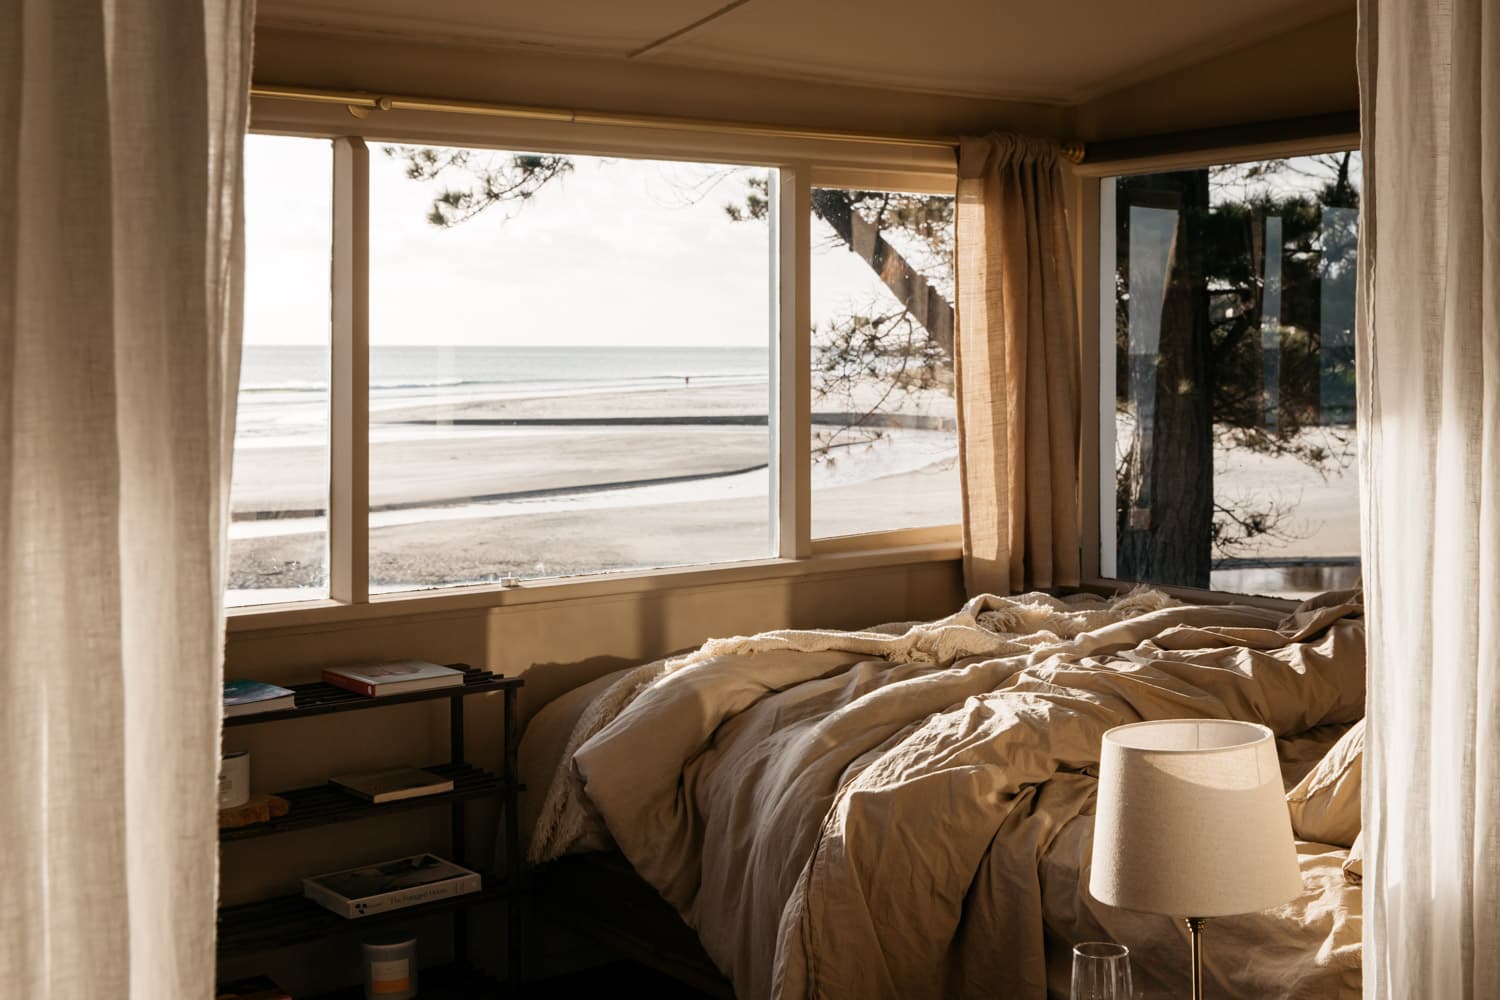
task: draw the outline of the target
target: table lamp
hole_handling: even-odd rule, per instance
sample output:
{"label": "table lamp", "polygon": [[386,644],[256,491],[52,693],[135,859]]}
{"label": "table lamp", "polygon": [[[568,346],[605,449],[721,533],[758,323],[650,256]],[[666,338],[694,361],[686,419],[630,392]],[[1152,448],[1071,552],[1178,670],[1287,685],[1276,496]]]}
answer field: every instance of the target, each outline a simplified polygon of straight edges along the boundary
{"label": "table lamp", "polygon": [[1097,899],[1112,906],[1185,918],[1191,935],[1192,998],[1201,1000],[1203,993],[1202,930],[1205,919],[1267,909],[1296,897],[1303,890],[1273,735],[1266,726],[1244,722],[1206,719],[1152,721],[1115,727],[1103,735],[1089,892]]}

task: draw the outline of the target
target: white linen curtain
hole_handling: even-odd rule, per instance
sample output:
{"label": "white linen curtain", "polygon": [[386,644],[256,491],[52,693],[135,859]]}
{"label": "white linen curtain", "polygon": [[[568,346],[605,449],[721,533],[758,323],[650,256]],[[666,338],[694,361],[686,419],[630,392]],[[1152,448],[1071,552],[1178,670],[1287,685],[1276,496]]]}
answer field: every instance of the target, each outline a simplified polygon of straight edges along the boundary
{"label": "white linen curtain", "polygon": [[964,560],[967,592],[1003,594],[1079,583],[1080,567],[1078,496],[1080,362],[1074,278],[1058,144],[1008,135],[993,135],[961,142],[958,167],[957,220],[958,327],[955,354],[964,509]]}
{"label": "white linen curtain", "polygon": [[216,802],[222,645],[221,596],[240,326],[242,257],[240,160],[247,117],[251,0],[12,0],[0,6],[0,805],[0,979],[9,995],[35,1000],[182,1000],[212,997],[217,863]]}
{"label": "white linen curtain", "polygon": [[1369,679],[1364,804],[1365,996],[1372,998],[1500,998],[1500,532],[1500,6],[1493,0],[1361,0],[1359,46],[1364,174],[1359,362],[1364,575],[1368,613]]}

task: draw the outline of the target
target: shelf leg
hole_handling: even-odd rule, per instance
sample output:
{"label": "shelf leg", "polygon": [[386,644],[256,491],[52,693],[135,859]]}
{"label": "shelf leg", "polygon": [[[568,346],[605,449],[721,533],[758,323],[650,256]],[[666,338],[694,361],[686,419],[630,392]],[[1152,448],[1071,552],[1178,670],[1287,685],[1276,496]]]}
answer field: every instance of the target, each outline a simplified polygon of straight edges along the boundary
{"label": "shelf leg", "polygon": [[450,698],[450,764],[461,764],[465,762],[464,708],[462,695],[455,695]]}
{"label": "shelf leg", "polygon": [[504,692],[504,775],[507,791],[505,802],[506,881],[511,890],[507,906],[507,987],[511,994],[521,991],[524,980],[524,951],[523,922],[526,916],[527,897],[522,893],[522,860],[519,847],[518,786],[517,748],[518,740],[516,687],[507,687]]}
{"label": "shelf leg", "polygon": [[[465,763],[464,703],[462,695],[456,695],[450,698],[450,764],[457,765]],[[465,803],[461,800],[451,803],[450,836],[452,858],[456,864],[467,866]],[[456,964],[465,967],[468,963],[468,922],[466,912],[461,909],[454,916],[453,957]]]}

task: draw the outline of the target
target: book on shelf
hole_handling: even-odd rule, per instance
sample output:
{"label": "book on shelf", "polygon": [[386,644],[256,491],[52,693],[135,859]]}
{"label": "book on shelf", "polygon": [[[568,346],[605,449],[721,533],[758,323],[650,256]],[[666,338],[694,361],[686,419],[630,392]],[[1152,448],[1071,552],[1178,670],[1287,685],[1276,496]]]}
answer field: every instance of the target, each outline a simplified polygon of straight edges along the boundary
{"label": "book on shelf", "polygon": [[219,984],[216,988],[216,1000],[291,1000],[290,994],[279,987],[270,977],[261,975],[231,981]]}
{"label": "book on shelf", "polygon": [[322,677],[325,682],[361,694],[374,697],[387,696],[463,685],[464,671],[423,661],[396,661],[384,663],[331,667],[323,669]]}
{"label": "book on shelf", "polygon": [[225,718],[295,708],[295,695],[292,690],[275,685],[251,680],[233,680],[223,682],[223,713]]}
{"label": "book on shelf", "polygon": [[420,854],[387,862],[310,877],[303,880],[304,895],[310,900],[346,918],[354,919],[476,892],[482,887],[480,874],[430,854]]}
{"label": "book on shelf", "polygon": [[431,771],[408,767],[332,776],[329,781],[338,787],[370,802],[377,804],[450,792],[454,787],[453,781]]}

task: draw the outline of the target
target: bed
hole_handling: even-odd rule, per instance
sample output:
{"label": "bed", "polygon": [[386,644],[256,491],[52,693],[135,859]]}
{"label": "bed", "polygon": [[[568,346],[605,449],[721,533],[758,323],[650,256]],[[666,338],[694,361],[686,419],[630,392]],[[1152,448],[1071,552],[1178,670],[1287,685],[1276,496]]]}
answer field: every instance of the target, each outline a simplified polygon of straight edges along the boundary
{"label": "bed", "polygon": [[[1289,613],[1240,605],[1186,605],[1144,589],[1116,598],[984,595],[940,621],[891,624],[859,632],[787,631],[711,641],[692,653],[607,675],[546,707],[530,725],[520,752],[531,795],[525,820],[537,876],[567,886],[573,911],[595,918],[614,910],[628,938],[668,940],[653,964],[698,979],[702,989],[747,998],[1067,996],[1067,955],[1077,940],[1111,939],[1128,945],[1146,995],[1180,995],[1186,985],[1186,930],[1175,920],[1107,908],[1086,893],[1099,741],[1111,726],[1153,718],[1212,717],[1260,721],[1276,733],[1289,789],[1317,765],[1364,710],[1363,610],[1351,594],[1327,595]],[[1349,845],[1298,840],[1305,893],[1282,908],[1210,923],[1207,974],[1212,996],[1357,997],[1360,992],[1360,899],[1345,869]],[[645,931],[660,910],[669,916],[660,935]],[[676,969],[663,956],[683,952]]]}

